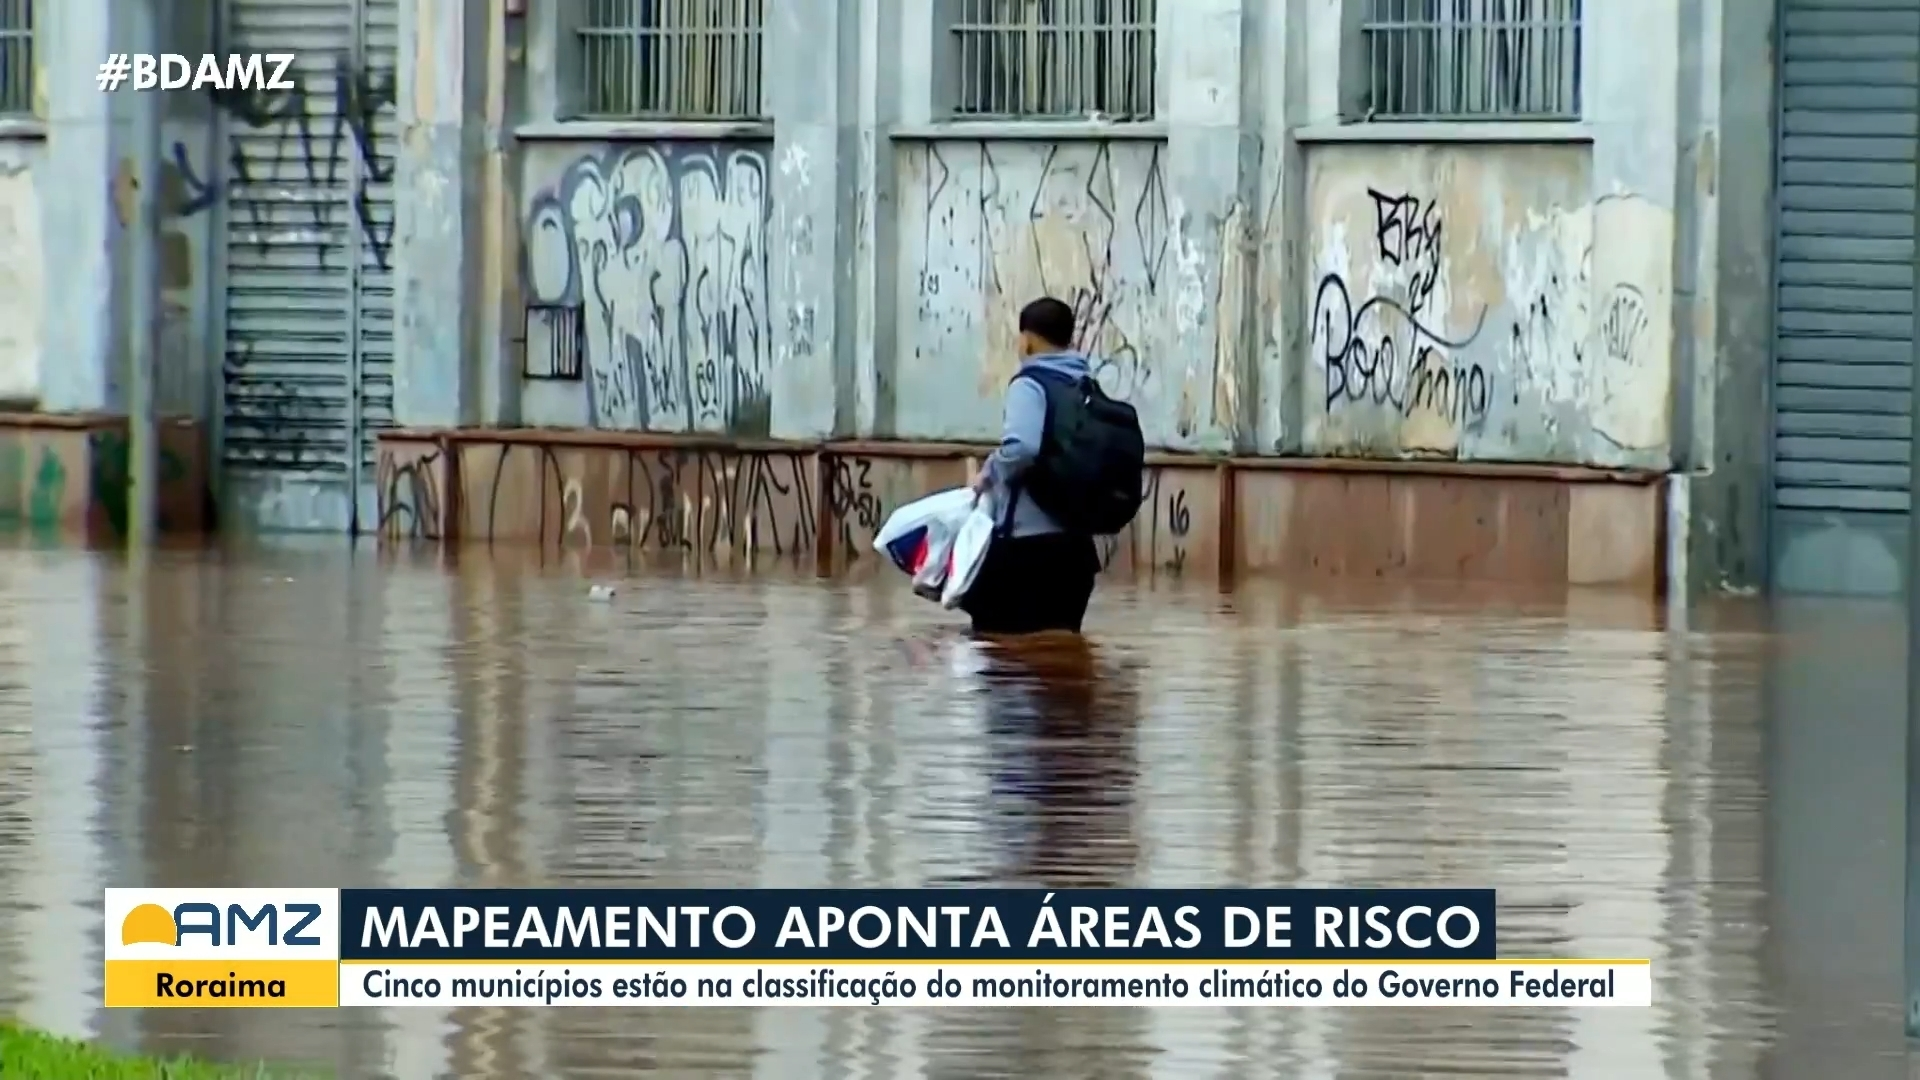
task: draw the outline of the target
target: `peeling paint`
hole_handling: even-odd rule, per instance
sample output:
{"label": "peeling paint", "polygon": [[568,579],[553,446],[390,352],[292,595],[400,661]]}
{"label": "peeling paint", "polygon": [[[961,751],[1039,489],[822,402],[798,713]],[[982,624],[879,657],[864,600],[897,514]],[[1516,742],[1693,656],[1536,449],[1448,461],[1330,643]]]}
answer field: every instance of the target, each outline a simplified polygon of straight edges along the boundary
{"label": "peeling paint", "polygon": [[800,187],[808,186],[811,181],[810,160],[805,148],[797,142],[788,143],[786,151],[781,157],[779,168],[781,175],[791,178]]}
{"label": "peeling paint", "polygon": [[1220,253],[1215,302],[1214,362],[1210,378],[1213,389],[1213,427],[1232,433],[1238,428],[1241,407],[1242,333],[1248,314],[1244,300],[1248,289],[1249,260],[1245,242],[1246,218],[1244,206],[1236,202],[1221,227],[1218,248]]}
{"label": "peeling paint", "polygon": [[1309,340],[1305,343],[1306,451],[1342,455],[1429,456],[1602,465],[1658,465],[1669,435],[1672,215],[1641,198],[1590,195],[1588,152],[1583,146],[1429,146],[1319,147],[1308,156]]}
{"label": "peeling paint", "polygon": [[0,170],[0,400],[17,402],[37,400],[40,394],[40,370],[44,343],[45,279],[41,209],[32,168]]}
{"label": "peeling paint", "polygon": [[894,389],[898,429],[919,438],[988,439],[997,436],[1004,385],[1016,368],[1017,311],[1032,299],[1051,294],[1076,306],[1081,348],[1091,354],[1104,389],[1138,407],[1149,441],[1177,446],[1179,397],[1206,356],[1182,357],[1173,348],[1172,236],[1161,145],[1138,142],[952,142],[921,144],[901,151],[900,361]]}

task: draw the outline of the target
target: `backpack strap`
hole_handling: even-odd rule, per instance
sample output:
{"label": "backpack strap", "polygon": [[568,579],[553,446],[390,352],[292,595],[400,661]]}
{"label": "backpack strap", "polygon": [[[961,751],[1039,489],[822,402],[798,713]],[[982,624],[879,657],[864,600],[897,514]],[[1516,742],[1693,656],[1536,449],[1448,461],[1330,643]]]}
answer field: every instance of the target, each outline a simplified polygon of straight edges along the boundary
{"label": "backpack strap", "polygon": [[[1043,394],[1043,422],[1040,447],[1044,449],[1052,418],[1051,397],[1047,391],[1049,381],[1056,385],[1073,384],[1072,377],[1052,370],[1031,365],[1022,365],[1007,382],[1009,388],[1022,378],[1030,379]],[[1009,481],[1007,488],[1007,504],[1003,509],[996,531],[996,539],[1004,539],[1010,535],[1014,513],[1022,494],[1023,486],[1018,479]]]}
{"label": "backpack strap", "polygon": [[[1091,375],[1080,377],[1037,365],[1023,365],[1008,381],[1009,388],[1022,377],[1031,380],[1042,393],[1044,405],[1040,452],[1044,452],[1047,441],[1052,432],[1053,416],[1053,389],[1070,389],[1088,393],[1089,387],[1097,385]],[[1008,483],[1008,500],[996,532],[997,538],[1003,538],[1010,534],[1014,511],[1021,497],[1023,485],[1016,479]]]}

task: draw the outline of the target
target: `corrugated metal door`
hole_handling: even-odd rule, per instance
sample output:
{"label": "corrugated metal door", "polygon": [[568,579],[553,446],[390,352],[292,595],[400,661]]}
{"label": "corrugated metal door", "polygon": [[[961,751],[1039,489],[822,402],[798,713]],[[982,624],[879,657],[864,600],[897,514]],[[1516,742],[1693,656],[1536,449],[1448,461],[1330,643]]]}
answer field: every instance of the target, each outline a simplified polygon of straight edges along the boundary
{"label": "corrugated metal door", "polygon": [[1776,587],[1793,591],[1891,592],[1901,586],[1900,542],[1909,505],[1908,444],[1914,299],[1913,244],[1916,126],[1920,119],[1920,0],[1783,0],[1781,6],[1779,212],[1774,408],[1774,566]]}
{"label": "corrugated metal door", "polygon": [[223,52],[296,53],[295,90],[231,91],[218,96],[228,158],[224,163],[224,348],[222,426],[223,516],[258,528],[371,532],[375,525],[373,438],[392,422],[392,312],[393,172],[397,146],[395,103],[399,0],[225,0]]}

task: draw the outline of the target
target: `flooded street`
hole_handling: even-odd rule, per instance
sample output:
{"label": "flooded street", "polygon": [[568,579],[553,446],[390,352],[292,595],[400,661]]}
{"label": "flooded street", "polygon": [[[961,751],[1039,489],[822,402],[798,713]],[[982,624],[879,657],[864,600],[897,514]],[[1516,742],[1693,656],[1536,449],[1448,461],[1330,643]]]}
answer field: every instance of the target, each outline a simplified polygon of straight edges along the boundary
{"label": "flooded street", "polygon": [[[1904,793],[1903,632],[1897,606],[1728,602],[1670,630],[1639,600],[1603,595],[1545,602],[1448,591],[1331,597],[1261,585],[1223,599],[1209,587],[1106,585],[1089,618],[1091,646],[1003,655],[976,649],[891,571],[852,582],[631,573],[597,603],[577,568],[468,554],[460,563],[322,548],[163,558],[137,596],[114,558],[73,551],[0,551],[0,1012],[129,1048],[324,1065],[347,1077],[864,1077],[1232,1078],[1283,1077],[1865,1078],[1906,1076],[1900,1027]],[[1502,955],[1653,959],[1657,1005],[1650,1010],[503,1011],[102,1012],[98,907],[105,886],[402,885],[849,886],[985,883],[1498,887]]]}

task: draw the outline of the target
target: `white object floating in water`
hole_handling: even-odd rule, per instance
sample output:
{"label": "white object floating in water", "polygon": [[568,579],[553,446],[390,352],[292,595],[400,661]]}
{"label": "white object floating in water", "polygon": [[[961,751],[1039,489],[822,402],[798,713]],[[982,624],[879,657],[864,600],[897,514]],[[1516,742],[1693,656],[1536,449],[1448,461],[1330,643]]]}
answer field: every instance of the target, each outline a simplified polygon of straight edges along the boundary
{"label": "white object floating in water", "polygon": [[612,599],[614,595],[614,590],[611,586],[603,585],[593,585],[588,592],[589,599],[597,601],[607,601]]}

